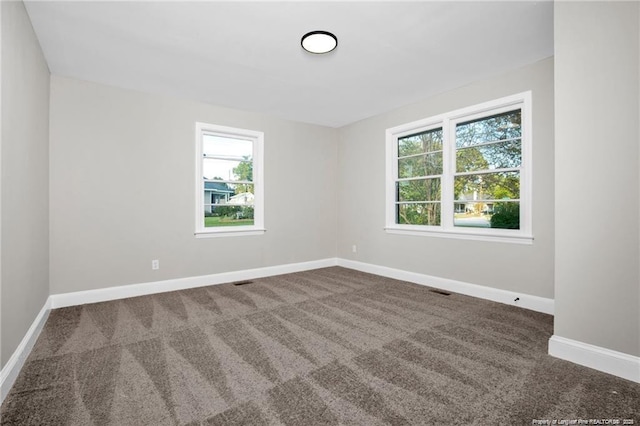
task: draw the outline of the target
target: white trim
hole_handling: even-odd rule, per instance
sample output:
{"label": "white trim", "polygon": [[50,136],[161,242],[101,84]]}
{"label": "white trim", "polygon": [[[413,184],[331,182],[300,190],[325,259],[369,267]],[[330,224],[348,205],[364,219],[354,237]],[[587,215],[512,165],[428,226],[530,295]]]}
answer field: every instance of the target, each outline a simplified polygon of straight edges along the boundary
{"label": "white trim", "polygon": [[[400,280],[503,303],[553,315],[554,311],[554,300],[550,299],[444,278],[340,258],[328,258],[320,260],[221,273],[208,275],[134,284],[68,293],[50,295],[50,308],[55,309],[65,307],[113,300],[192,288],[304,271],[334,266],[339,266]],[[515,302],[516,297],[520,299]]]}
{"label": "white trim", "polygon": [[83,291],[50,295],[51,309],[59,308],[90,303],[94,303],[113,300],[192,288],[271,276],[328,267],[337,265],[337,260],[333,258],[319,260],[259,268],[246,270],[226,272],[215,274],[182,278],[153,282],[126,285]]}
{"label": "white trim", "polygon": [[389,228],[385,228],[385,231],[390,234],[394,234],[420,236],[430,236],[444,238],[475,240],[491,242],[497,242],[532,245],[534,240],[533,236],[520,234],[514,235],[508,235],[507,232],[492,234],[482,232],[482,228],[475,229],[467,228],[462,228],[466,230],[453,229],[448,231],[431,229],[436,227],[429,227],[425,226],[426,229],[420,229],[416,226],[411,227],[402,225],[398,225],[398,227]]}
{"label": "white trim", "polygon": [[[329,258],[320,260],[221,273],[208,275],[134,284],[68,293],[50,295],[50,308],[54,309],[71,306],[126,298],[219,284],[310,270],[334,266],[338,266],[432,287],[524,308],[553,315],[554,309],[554,301],[550,299],[444,278],[340,258]],[[518,298],[518,302],[513,301]]]}
{"label": "white trim", "polygon": [[215,231],[197,232],[194,234],[196,238],[210,238],[225,237],[242,236],[261,235],[265,233],[267,229],[260,229],[252,227],[247,229],[237,229],[241,227],[230,227],[224,229],[233,229],[231,230],[226,230],[222,231],[218,230]]}
{"label": "white trim", "polygon": [[[381,266],[339,258],[337,264],[344,267],[387,277],[454,292],[523,308],[552,315],[554,314],[554,300],[537,296],[520,293],[478,285],[450,279],[438,277]],[[518,298],[517,302],[514,300]]]}
{"label": "white trim", "polygon": [[640,383],[640,357],[635,356],[593,345],[570,339],[555,335],[549,339],[549,344],[548,351],[549,355],[600,371],[635,382]]}
{"label": "white trim", "polygon": [[37,340],[41,332],[48,317],[51,307],[51,299],[48,298],[20,343],[8,361],[0,372],[0,405],[8,394],[25,362]]}

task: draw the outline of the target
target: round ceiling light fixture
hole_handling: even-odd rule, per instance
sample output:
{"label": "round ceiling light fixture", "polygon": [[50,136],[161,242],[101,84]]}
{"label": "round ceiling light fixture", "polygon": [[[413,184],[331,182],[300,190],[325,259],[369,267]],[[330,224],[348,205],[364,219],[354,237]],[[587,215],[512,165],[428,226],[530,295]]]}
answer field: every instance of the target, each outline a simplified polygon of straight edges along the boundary
{"label": "round ceiling light fixture", "polygon": [[335,35],[326,31],[313,31],[304,35],[301,40],[301,45],[304,50],[314,54],[322,54],[329,53],[337,47],[338,42]]}

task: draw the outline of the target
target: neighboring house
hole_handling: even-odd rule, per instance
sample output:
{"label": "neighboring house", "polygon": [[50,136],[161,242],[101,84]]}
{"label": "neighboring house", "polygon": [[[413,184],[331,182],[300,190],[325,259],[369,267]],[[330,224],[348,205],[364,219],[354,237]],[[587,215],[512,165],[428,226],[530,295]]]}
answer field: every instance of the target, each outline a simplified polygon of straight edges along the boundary
{"label": "neighboring house", "polygon": [[487,198],[481,194],[479,195],[476,190],[471,193],[462,194],[456,201],[455,199],[454,208],[456,213],[479,213],[488,214],[493,212],[494,203],[493,201],[487,202],[482,201]]}
{"label": "neighboring house", "polygon": [[244,193],[240,193],[229,198],[228,202],[229,204],[244,205],[253,205],[254,203],[254,193],[245,192]]}
{"label": "neighboring house", "polygon": [[205,213],[211,213],[213,205],[220,204],[225,204],[229,203],[235,191],[225,183],[221,182],[204,182],[204,207]]}

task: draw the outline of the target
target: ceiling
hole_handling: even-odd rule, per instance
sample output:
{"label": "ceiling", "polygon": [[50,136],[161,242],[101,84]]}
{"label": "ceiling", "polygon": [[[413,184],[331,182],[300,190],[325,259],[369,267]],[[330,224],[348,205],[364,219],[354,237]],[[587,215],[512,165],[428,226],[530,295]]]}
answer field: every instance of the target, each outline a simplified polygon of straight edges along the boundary
{"label": "ceiling", "polygon": [[[177,2],[153,1],[95,2],[26,1],[26,7],[52,74],[76,78],[139,91],[169,95],[245,110],[265,113],[296,121],[339,127],[475,81],[508,71],[553,55],[553,5],[552,1],[472,2]],[[300,36],[312,30],[331,30],[339,39],[338,49],[326,55],[311,55],[300,47]]]}

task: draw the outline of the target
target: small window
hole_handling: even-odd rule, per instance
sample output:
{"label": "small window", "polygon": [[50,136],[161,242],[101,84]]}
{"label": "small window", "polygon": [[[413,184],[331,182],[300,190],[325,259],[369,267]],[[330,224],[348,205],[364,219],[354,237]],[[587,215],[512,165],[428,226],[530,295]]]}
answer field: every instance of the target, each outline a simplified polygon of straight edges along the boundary
{"label": "small window", "polygon": [[530,92],[517,95],[400,126],[387,130],[387,228],[389,232],[522,242],[531,242],[531,186],[530,147],[531,143]]}
{"label": "small window", "polygon": [[254,235],[264,232],[262,174],[263,133],[259,132],[201,123],[196,123],[196,236],[221,236]]}

